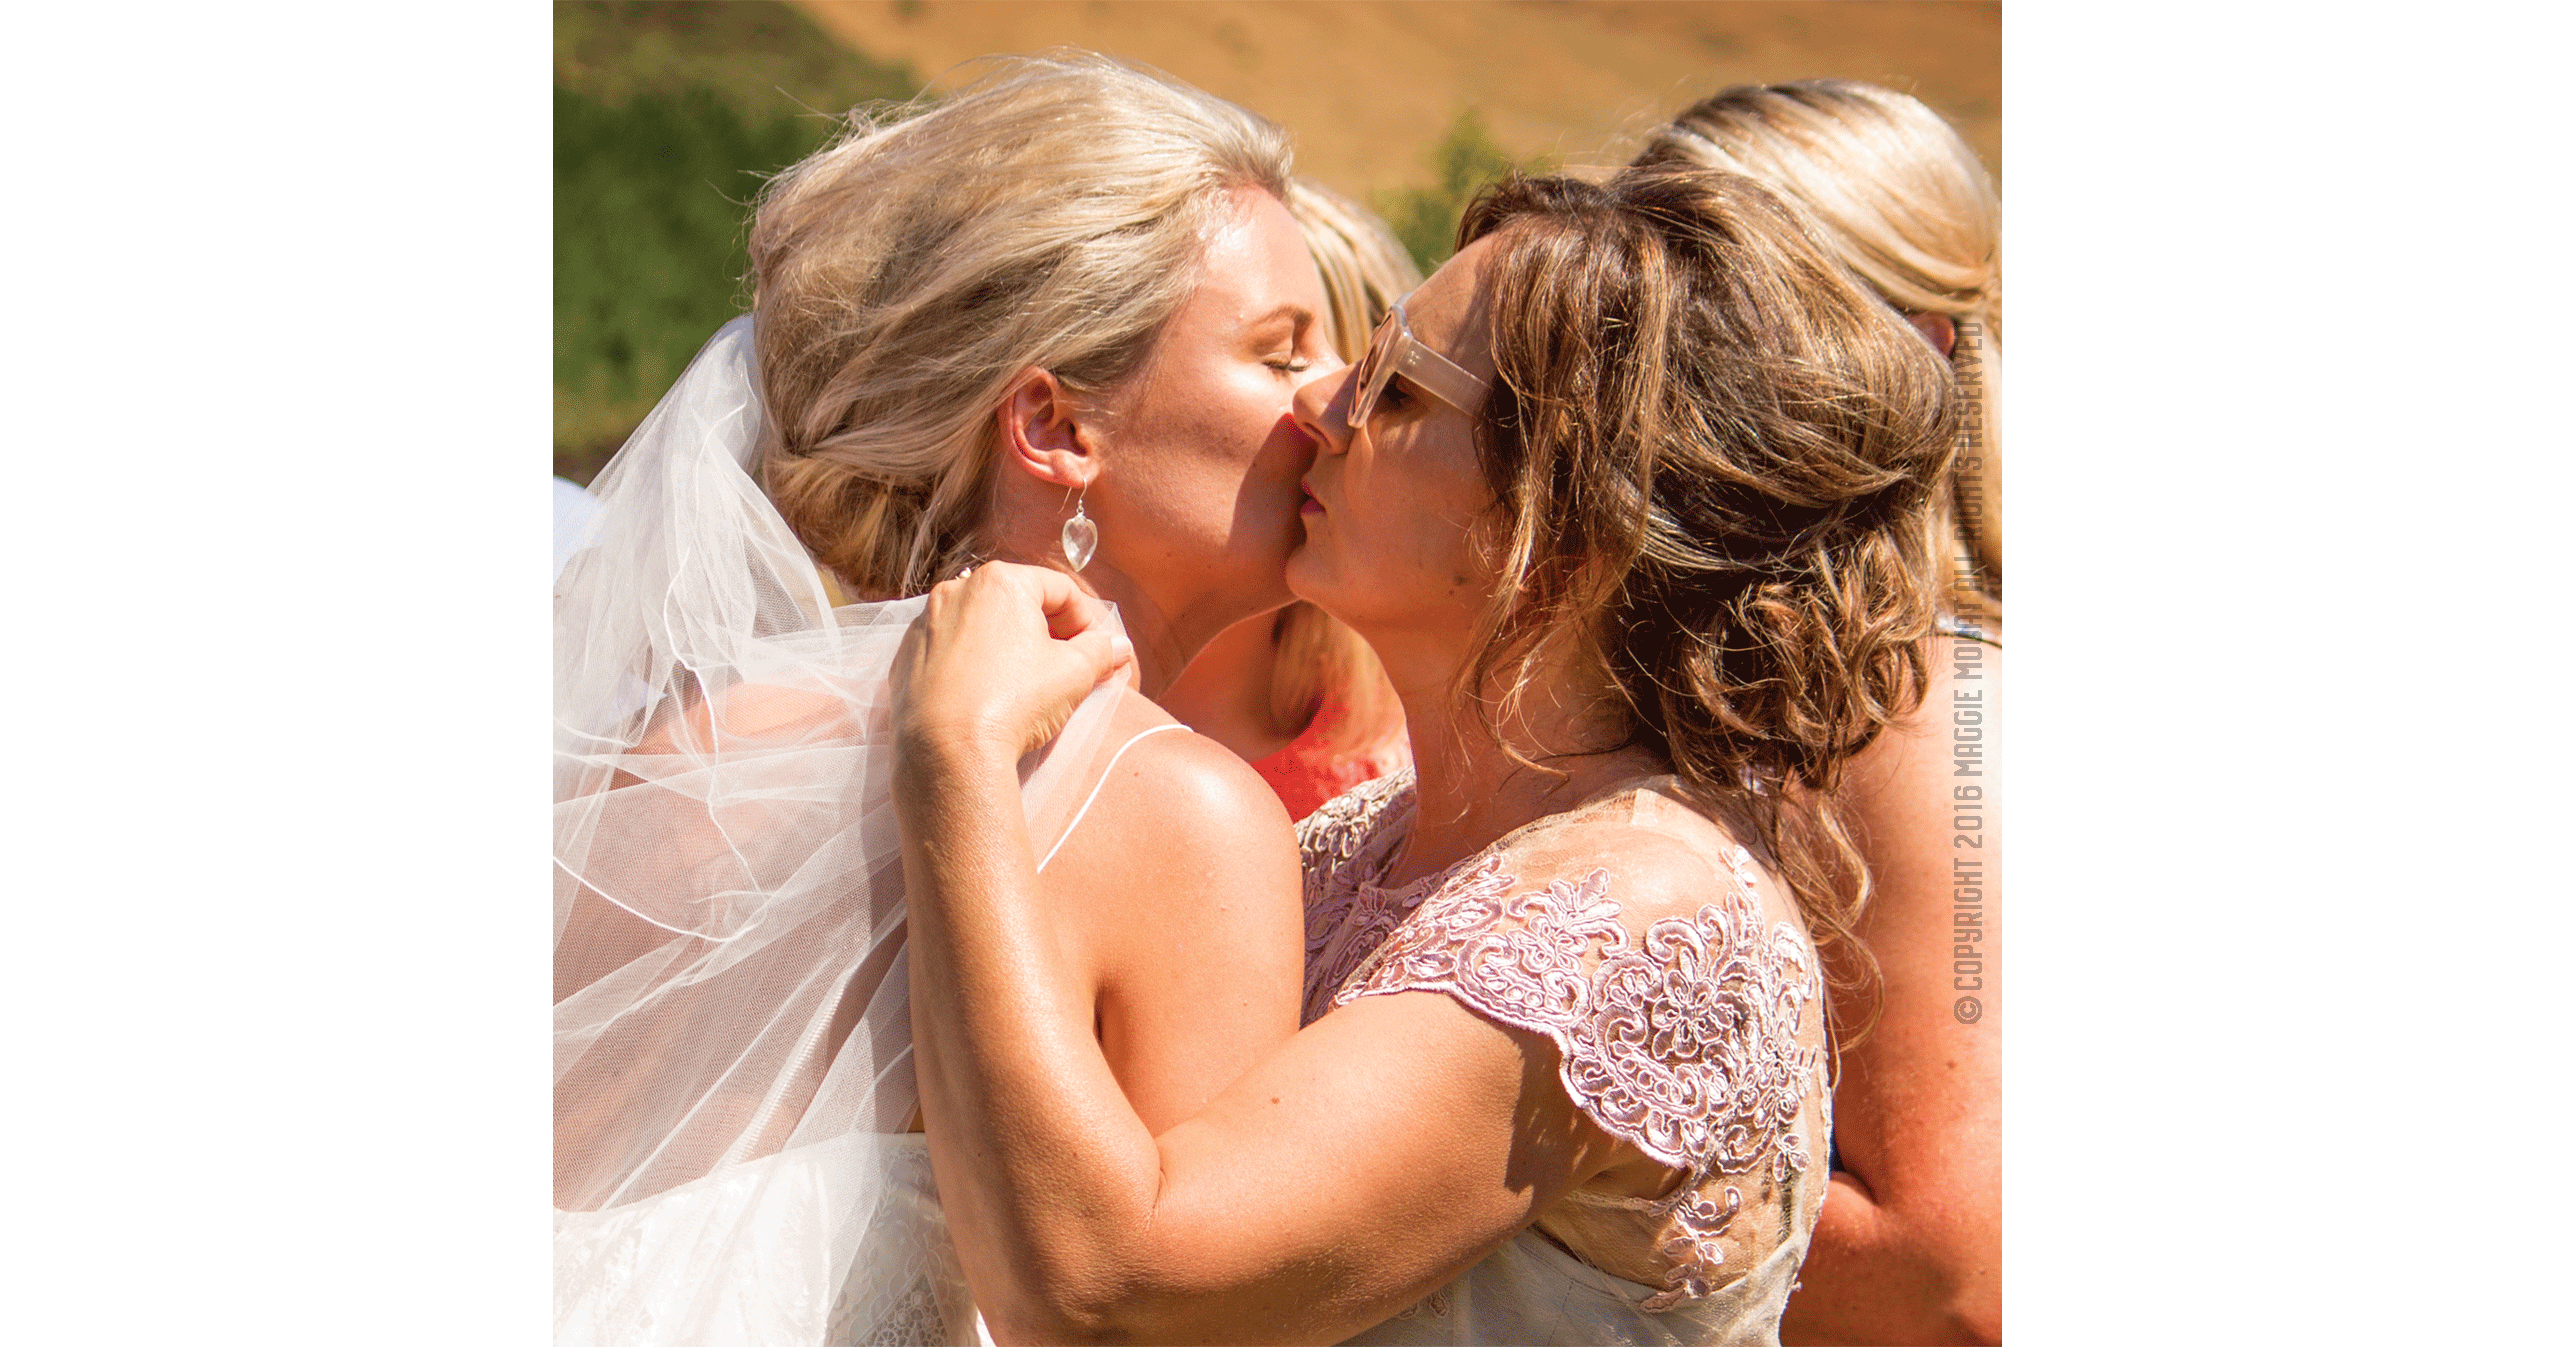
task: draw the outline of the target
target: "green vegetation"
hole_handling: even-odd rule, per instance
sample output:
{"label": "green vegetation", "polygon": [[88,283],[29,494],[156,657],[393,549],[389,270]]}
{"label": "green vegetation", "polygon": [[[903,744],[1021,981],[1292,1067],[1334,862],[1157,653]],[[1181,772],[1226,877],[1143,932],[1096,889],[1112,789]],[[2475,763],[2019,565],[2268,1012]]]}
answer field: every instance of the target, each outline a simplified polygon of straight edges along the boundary
{"label": "green vegetation", "polygon": [[[838,43],[798,11],[773,0],[566,0],[555,5],[554,472],[580,482],[590,480],[718,326],[746,308],[744,236],[749,204],[766,177],[823,144],[846,109],[877,101],[905,101],[920,90],[913,72],[903,64],[883,64]],[[1460,112],[1432,155],[1433,185],[1380,192],[1374,203],[1427,273],[1453,252],[1457,221],[1476,190],[1516,167],[1472,110]]]}
{"label": "green vegetation", "polygon": [[862,102],[912,98],[919,84],[904,66],[882,66],[836,43],[797,11],[769,0],[695,3],[612,2],[555,4],[554,472],[589,481],[719,324],[743,310],[747,204],[765,177],[818,147],[835,129],[833,117]]}
{"label": "green vegetation", "polygon": [[1517,162],[1492,140],[1474,109],[1462,110],[1431,155],[1437,182],[1427,187],[1391,189],[1378,193],[1374,201],[1382,218],[1393,228],[1426,276],[1438,268],[1454,251],[1458,226],[1466,207],[1479,189],[1514,172],[1539,172],[1547,165],[1545,158]]}

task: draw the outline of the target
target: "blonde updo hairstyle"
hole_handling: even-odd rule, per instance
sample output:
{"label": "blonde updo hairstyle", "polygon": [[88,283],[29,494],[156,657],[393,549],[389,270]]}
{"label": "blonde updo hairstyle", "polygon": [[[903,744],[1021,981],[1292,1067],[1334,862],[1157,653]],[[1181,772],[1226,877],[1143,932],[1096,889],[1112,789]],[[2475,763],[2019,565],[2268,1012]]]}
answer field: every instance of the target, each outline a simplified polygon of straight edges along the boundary
{"label": "blonde updo hairstyle", "polygon": [[776,177],[761,194],[749,236],[758,363],[769,421],[762,459],[765,489],[806,546],[849,592],[869,600],[917,594],[989,552],[984,532],[999,403],[1017,379],[1037,367],[1078,393],[1105,391],[1138,369],[1163,324],[1193,290],[1208,233],[1244,186],[1288,198],[1290,155],[1284,133],[1254,114],[1165,77],[1085,52],[999,58],[949,94],[876,114],[855,111],[836,140]]}
{"label": "blonde updo hairstyle", "polygon": [[1937,610],[1938,500],[1957,429],[1953,375],[1931,346],[1813,241],[1792,210],[1754,180],[1681,164],[1632,168],[1597,183],[1561,176],[1512,179],[1481,194],[1464,216],[1459,241],[1494,240],[1485,276],[1497,379],[1476,430],[1480,465],[1496,500],[1482,541],[1495,568],[1496,593],[1459,686],[1487,719],[1525,694],[1531,670],[1549,659],[1594,670],[1631,746],[1648,747],[1684,779],[1740,813],[1794,891],[1815,937],[1864,971],[1873,961],[1851,932],[1868,887],[1867,873],[1828,798],[1849,758],[1918,703]]}
{"label": "blonde updo hairstyle", "polygon": [[1952,127],[1916,97],[1858,81],[1818,80],[1767,86],[1737,86],[1697,103],[1656,133],[1635,164],[1682,162],[1743,173],[1776,190],[1801,210],[1817,240],[1892,305],[1907,314],[1943,314],[1955,324],[1956,342],[1949,358],[1961,384],[1962,443],[1946,509],[1953,538],[1944,575],[1952,603],[1998,620],[2001,550],[1999,403],[2001,356],[2000,201],[1989,172]]}
{"label": "blonde updo hairstyle", "polygon": [[[1313,605],[1300,600],[1285,607],[1275,620],[1270,709],[1274,723],[1296,733],[1305,729],[1328,701],[1342,707],[1342,717],[1332,732],[1343,745],[1366,745],[1401,730],[1403,710],[1374,651],[1354,631]],[[1389,307],[1422,283],[1422,275],[1402,243],[1379,217],[1334,190],[1304,178],[1295,180],[1286,203],[1304,233],[1329,301],[1323,322],[1330,342],[1343,361],[1357,363]]]}

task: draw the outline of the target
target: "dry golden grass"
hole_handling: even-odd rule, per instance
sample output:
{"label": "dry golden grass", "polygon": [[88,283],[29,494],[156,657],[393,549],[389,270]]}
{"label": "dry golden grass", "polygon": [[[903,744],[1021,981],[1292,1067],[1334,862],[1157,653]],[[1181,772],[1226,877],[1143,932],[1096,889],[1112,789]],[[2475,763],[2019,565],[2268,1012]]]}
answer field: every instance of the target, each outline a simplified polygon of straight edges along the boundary
{"label": "dry golden grass", "polygon": [[928,80],[977,55],[1073,44],[1144,61],[1271,117],[1297,133],[1301,171],[1361,197],[1426,180],[1431,151],[1462,108],[1476,108],[1496,144],[1517,157],[1548,156],[1565,163],[1623,162],[1648,126],[1728,84],[1820,77],[1862,78],[1913,93],[1950,117],[1996,174],[1999,167],[2000,5],[1957,1],[1549,3],[1526,0],[1185,0],[1180,4],[1115,0],[792,0],[823,28],[877,58],[905,62]]}
{"label": "dry golden grass", "polygon": [[[555,471],[586,481],[716,323],[734,311],[741,213],[755,181],[738,170],[775,169],[814,143],[824,124],[802,110],[841,112],[847,99],[894,96],[908,72],[928,81],[977,56],[1075,44],[1146,62],[1268,115],[1296,134],[1300,172],[1381,207],[1426,262],[1446,249],[1416,238],[1443,235],[1472,183],[1442,182],[1444,152],[1475,176],[1504,159],[1569,164],[1621,164],[1650,128],[1688,103],[1728,85],[1824,76],[1862,78],[1916,94],[1949,117],[1997,174],[2000,164],[2000,8],[1977,0],[1728,0],[1724,3],[1484,0],[788,0],[800,15],[769,5],[589,3],[558,7],[555,66],[563,97],[620,106],[636,89],[672,98],[697,84],[713,91],[744,130],[703,114],[676,128],[605,127],[598,136],[645,139],[666,171],[626,184],[562,180],[563,263],[555,383]],[[684,239],[657,244],[624,235],[667,231],[708,211]],[[789,146],[770,144],[778,117],[805,134]],[[849,50],[812,50],[830,36]],[[673,204],[646,196],[689,192]]]}

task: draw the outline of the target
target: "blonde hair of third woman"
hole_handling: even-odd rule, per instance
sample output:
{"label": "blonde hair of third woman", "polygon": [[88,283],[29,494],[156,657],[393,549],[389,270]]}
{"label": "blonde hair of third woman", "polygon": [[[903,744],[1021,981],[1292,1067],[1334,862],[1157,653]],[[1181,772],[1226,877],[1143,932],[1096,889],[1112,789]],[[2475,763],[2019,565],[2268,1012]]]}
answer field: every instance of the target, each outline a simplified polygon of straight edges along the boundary
{"label": "blonde hair of third woman", "polygon": [[1289,198],[1290,147],[1277,127],[1227,102],[1087,52],[1006,58],[942,98],[876,113],[855,112],[841,137],[767,184],[749,236],[758,363],[770,425],[762,459],[766,489],[801,540],[850,595],[869,600],[917,595],[980,558],[997,406],[1009,383],[1036,366],[1079,393],[1109,388],[1139,367],[1161,326],[1192,292],[1206,233],[1237,186]]}
{"label": "blonde hair of third woman", "polygon": [[2001,357],[2000,201],[1990,174],[1951,126],[1916,97],[1849,79],[1730,88],[1693,105],[1656,133],[1635,164],[1684,161],[1743,173],[1777,190],[1801,210],[1814,237],[1891,304],[1908,315],[1941,315],[1952,322],[1954,341],[1948,357],[1957,375],[1962,428],[1948,504],[1953,546],[1947,552],[1948,599],[1967,616],[1999,618],[2001,551],[1999,400]]}

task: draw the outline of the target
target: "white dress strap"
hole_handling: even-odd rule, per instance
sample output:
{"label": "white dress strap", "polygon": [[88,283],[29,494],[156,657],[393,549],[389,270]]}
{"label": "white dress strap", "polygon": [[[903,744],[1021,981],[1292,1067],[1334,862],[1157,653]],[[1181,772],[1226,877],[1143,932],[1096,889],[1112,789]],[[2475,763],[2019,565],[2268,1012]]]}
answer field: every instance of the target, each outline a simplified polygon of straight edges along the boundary
{"label": "white dress strap", "polygon": [[1074,831],[1098,796],[1112,769],[1126,752],[1141,740],[1162,732],[1188,729],[1186,725],[1170,723],[1142,731],[1126,740],[1106,763],[1091,792],[1070,820],[1050,849],[1035,868],[1035,873],[1041,873]]}

